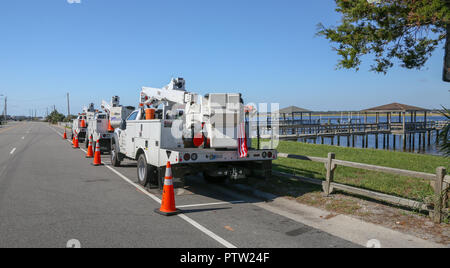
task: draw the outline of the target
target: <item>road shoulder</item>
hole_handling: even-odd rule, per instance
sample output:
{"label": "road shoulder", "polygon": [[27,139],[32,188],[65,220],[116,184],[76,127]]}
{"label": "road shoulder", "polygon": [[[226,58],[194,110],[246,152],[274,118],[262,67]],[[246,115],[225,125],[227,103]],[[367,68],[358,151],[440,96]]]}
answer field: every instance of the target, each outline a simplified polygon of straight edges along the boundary
{"label": "road shoulder", "polygon": [[440,248],[448,246],[430,241],[376,224],[364,221],[357,218],[342,214],[336,214],[323,209],[303,204],[285,197],[281,197],[246,186],[240,185],[231,185],[228,189],[220,186],[216,186],[217,190],[226,191],[228,194],[233,195],[237,198],[243,199],[250,195],[266,201],[255,202],[254,205],[311,227],[362,246],[366,246],[373,241],[379,241],[381,248]]}

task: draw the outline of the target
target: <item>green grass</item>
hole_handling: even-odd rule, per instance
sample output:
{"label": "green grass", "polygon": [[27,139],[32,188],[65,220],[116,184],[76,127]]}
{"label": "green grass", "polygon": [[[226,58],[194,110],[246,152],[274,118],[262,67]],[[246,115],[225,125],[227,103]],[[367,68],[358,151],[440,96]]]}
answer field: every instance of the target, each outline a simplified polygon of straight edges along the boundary
{"label": "green grass", "polygon": [[[430,173],[434,174],[437,167],[443,166],[449,169],[450,165],[450,159],[436,156],[369,149],[346,148],[334,146],[309,144],[297,142],[281,141],[278,148],[279,152],[302,155],[321,157],[327,157],[328,153],[332,152],[336,154],[336,159],[402,169]],[[335,180],[336,182],[393,195],[421,201],[424,201],[433,195],[433,190],[428,181],[420,179],[358,169],[338,166],[335,172]],[[282,172],[293,173],[300,176],[325,180],[326,172],[324,164],[314,162],[291,159],[280,158],[274,162],[274,169]]]}

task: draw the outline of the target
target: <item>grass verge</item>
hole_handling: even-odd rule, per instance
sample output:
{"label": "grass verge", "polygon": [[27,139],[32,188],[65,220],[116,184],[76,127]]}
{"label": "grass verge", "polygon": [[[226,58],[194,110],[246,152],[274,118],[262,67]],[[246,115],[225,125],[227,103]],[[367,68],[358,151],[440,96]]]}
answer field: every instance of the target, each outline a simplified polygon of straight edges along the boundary
{"label": "grass verge", "polygon": [[[323,145],[308,144],[304,143],[287,141],[280,141],[278,151],[285,153],[321,157],[327,157],[328,153],[332,152],[336,154],[336,159],[402,169],[430,173],[434,174],[437,167],[443,166],[449,170],[450,164],[450,159],[437,156],[380,150],[351,148]],[[344,184],[375,191],[397,196],[420,201],[427,202],[434,193],[429,181],[420,179],[396,175],[339,166],[335,172],[335,181]],[[281,158],[273,162],[275,170],[310,178],[314,178],[324,180],[326,175],[326,170],[323,164],[314,162]]]}

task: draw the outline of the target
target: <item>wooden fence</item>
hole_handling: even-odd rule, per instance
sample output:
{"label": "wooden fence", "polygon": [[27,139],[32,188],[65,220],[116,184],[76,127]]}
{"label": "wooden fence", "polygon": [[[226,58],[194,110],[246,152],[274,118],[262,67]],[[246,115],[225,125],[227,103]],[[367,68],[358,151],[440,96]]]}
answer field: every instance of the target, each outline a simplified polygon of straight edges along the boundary
{"label": "wooden fence", "polygon": [[[335,159],[335,153],[329,153],[327,158],[314,157],[279,153],[277,157],[295,159],[307,161],[320,162],[325,164],[326,172],[326,181],[308,178],[296,177],[298,179],[305,182],[321,185],[325,194],[328,195],[332,194],[334,190],[338,190],[390,203],[396,205],[402,206],[429,212],[435,223],[441,223],[444,215],[443,211],[446,209],[448,197],[448,191],[450,183],[450,176],[446,174],[446,169],[443,167],[438,167],[435,174],[426,173],[399,169],[352,162]],[[433,208],[422,202],[416,201],[372,191],[342,184],[334,182],[334,174],[337,166],[344,166],[354,168],[393,174],[423,179],[434,182],[434,188],[435,194],[433,200]],[[284,176],[289,174],[281,173]]]}

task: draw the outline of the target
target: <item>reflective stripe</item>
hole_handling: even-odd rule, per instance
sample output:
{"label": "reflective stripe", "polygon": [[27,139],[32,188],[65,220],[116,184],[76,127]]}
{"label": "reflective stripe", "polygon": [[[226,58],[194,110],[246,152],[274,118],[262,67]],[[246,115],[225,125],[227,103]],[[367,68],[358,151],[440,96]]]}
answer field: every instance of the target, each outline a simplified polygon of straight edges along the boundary
{"label": "reflective stripe", "polygon": [[172,172],[171,168],[167,169],[166,168],[166,172],[165,177],[167,178],[168,177],[172,177]]}
{"label": "reflective stripe", "polygon": [[164,182],[164,185],[169,186],[173,185],[173,180],[171,178],[169,179],[166,178]]}

